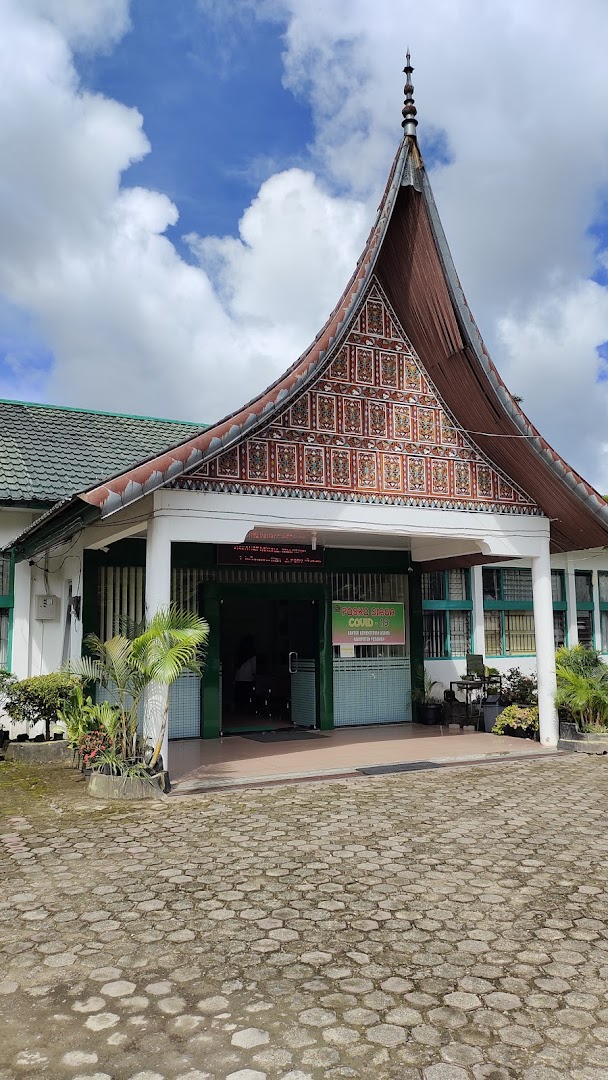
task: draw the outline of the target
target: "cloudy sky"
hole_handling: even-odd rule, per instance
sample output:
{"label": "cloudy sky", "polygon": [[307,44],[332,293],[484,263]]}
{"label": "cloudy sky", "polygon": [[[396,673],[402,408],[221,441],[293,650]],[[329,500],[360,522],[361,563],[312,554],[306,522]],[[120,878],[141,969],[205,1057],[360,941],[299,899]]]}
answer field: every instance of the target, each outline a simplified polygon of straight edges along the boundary
{"label": "cloudy sky", "polygon": [[93,0],[0,0],[0,396],[211,422],[258,392],[290,365],[320,328],[350,275],[370,226],[400,135],[404,50],[411,46],[421,145],[460,278],[483,335],[510,389],[524,399],[524,409],[558,450],[604,492],[608,492],[608,118],[605,80],[608,3],[600,0],[373,0]]}

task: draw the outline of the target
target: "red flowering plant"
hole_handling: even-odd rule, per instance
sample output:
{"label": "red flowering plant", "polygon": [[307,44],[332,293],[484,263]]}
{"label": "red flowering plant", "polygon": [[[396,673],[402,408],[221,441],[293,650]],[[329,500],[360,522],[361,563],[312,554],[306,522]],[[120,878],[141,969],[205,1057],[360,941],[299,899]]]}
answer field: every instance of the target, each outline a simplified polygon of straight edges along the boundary
{"label": "red flowering plant", "polygon": [[85,768],[91,768],[95,760],[100,753],[107,750],[111,745],[111,739],[107,731],[101,730],[94,730],[85,734],[81,740],[78,747],[83,764]]}

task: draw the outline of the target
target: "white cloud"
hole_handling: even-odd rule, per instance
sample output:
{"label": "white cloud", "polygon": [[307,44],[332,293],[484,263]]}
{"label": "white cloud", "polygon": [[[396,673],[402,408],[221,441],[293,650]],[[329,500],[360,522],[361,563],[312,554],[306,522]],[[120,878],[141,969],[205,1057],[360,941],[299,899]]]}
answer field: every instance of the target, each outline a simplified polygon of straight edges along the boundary
{"label": "white cloud", "polygon": [[[212,421],[257,394],[304,349],[333,306],[357,258],[365,229],[363,207],[349,200],[333,200],[311,174],[295,170],[271,177],[243,217],[241,240],[208,237],[191,240],[219,284],[215,288],[205,270],[186,263],[163,233],[178,220],[177,209],[163,193],[121,186],[121,174],[150,150],[138,111],[98,95],[82,92],[63,32],[105,43],[115,30],[123,5],[100,2],[63,7],[34,1],[25,7],[7,3],[1,9],[0,64],[5,75],[0,86],[0,148],[6,197],[0,205],[0,289],[9,303],[31,313],[57,359],[45,390],[52,400]],[[40,370],[31,369],[30,395],[41,396]],[[20,370],[19,392],[29,393]]]}
{"label": "white cloud", "polygon": [[130,0],[19,0],[22,11],[49,21],[57,28],[71,46],[82,49],[102,49],[111,46],[121,38],[130,26],[129,15]]}
{"label": "white cloud", "polygon": [[[581,0],[575,11],[569,0],[493,0],[428,0],[425,6],[399,0],[377,0],[371,18],[369,0],[331,0],[319,6],[304,0],[261,0],[248,10],[286,21],[284,83],[312,106],[316,135],[309,167],[271,175],[241,218],[239,237],[189,237],[200,265],[187,265],[164,233],[177,219],[177,210],[164,194],[128,186],[128,166],[150,151],[139,111],[81,89],[70,49],[108,49],[128,28],[128,0],[0,0],[0,152],[2,159],[0,290],[8,304],[28,312],[57,359],[45,391],[55,401],[212,420],[252,396],[289,366],[320,328],[354,267],[398,142],[405,44],[412,45],[421,138],[445,130],[453,161],[433,173],[433,185],[459,273],[475,315],[508,384],[523,397],[535,423],[574,464],[608,491],[608,457],[603,453],[606,406],[604,386],[597,383],[597,345],[608,337],[606,290],[588,280],[595,260],[587,232],[608,179],[608,112],[602,107],[608,10],[604,0]],[[32,372],[32,396],[40,396],[40,370]]]}
{"label": "white cloud", "polygon": [[498,335],[503,348],[512,390],[524,397],[523,408],[550,443],[561,450],[567,460],[585,459],[588,465],[585,478],[607,492],[606,421],[608,413],[608,383],[597,381],[599,363],[596,346],[606,338],[608,323],[608,290],[592,281],[581,281],[555,291],[537,303],[521,318],[506,316],[499,321]]}

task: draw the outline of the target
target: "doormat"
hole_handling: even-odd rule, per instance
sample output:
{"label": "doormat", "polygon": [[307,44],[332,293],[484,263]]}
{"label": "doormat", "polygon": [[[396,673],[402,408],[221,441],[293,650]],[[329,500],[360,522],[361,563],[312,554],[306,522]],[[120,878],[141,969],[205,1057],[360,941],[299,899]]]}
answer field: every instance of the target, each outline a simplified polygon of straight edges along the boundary
{"label": "doormat", "polygon": [[315,739],[325,739],[327,736],[321,733],[304,729],[306,730],[284,730],[253,733],[243,733],[242,737],[249,740],[264,743],[272,743],[282,741],[305,741]]}
{"label": "doormat", "polygon": [[420,771],[432,769],[441,768],[441,764],[427,760],[398,764],[390,764],[378,766],[372,766],[365,768],[357,768],[356,772],[366,775],[378,775],[407,772],[412,771]]}

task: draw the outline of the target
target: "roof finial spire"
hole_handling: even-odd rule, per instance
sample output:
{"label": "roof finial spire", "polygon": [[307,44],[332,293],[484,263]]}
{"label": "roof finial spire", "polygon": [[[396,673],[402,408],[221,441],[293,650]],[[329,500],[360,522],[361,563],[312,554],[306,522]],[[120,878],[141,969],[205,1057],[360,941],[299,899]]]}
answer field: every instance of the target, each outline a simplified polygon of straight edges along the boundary
{"label": "roof finial spire", "polygon": [[406,135],[415,136],[418,122],[416,118],[417,112],[414,102],[413,91],[413,85],[411,81],[411,75],[414,69],[411,65],[409,47],[406,54],[406,65],[403,70],[406,75],[406,82],[404,88],[404,106],[402,112],[403,119],[402,126]]}

